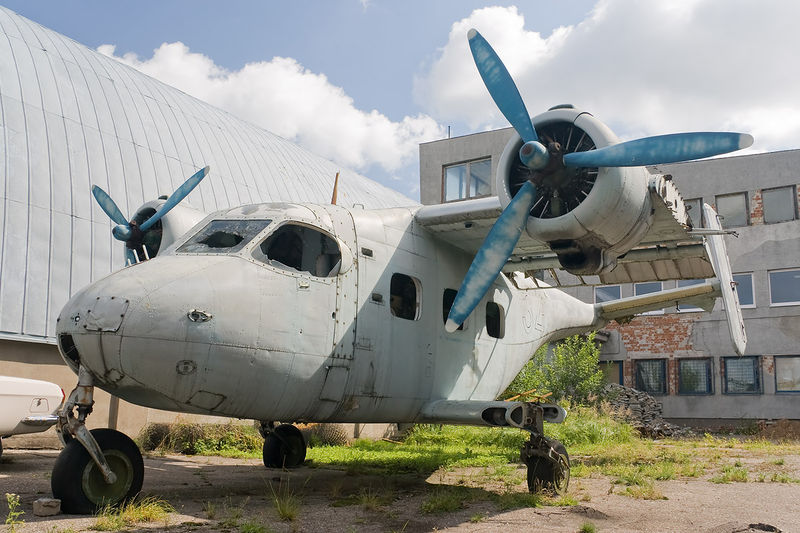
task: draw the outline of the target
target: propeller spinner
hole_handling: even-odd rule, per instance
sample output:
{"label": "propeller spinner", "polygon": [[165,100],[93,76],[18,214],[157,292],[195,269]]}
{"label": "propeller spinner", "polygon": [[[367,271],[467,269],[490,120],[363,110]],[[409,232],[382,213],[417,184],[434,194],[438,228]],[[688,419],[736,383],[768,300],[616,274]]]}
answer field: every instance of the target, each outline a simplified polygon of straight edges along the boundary
{"label": "propeller spinner", "polygon": [[524,141],[519,151],[520,162],[532,171],[528,180],[516,194],[495,223],[475,257],[463,281],[449,313],[445,327],[448,332],[454,332],[471,313],[483,297],[513,252],[536,198],[536,186],[547,182],[549,177],[563,173],[565,168],[613,167],[640,166],[694,160],[730,152],[750,146],[754,139],[748,134],[720,132],[685,133],[655,136],[621,143],[603,148],[564,154],[564,148],[558,142],[549,141],[546,146],[540,141],[517,87],[497,54],[478,31],[471,29],[468,33],[468,40],[475,64],[494,102]]}
{"label": "propeller spinner", "polygon": [[125,242],[128,249],[128,256],[132,256],[131,251],[141,247],[144,234],[193,190],[208,173],[210,167],[206,166],[187,179],[165,202],[150,218],[139,224],[133,219],[129,222],[115,203],[107,193],[97,185],[92,187],[92,193],[103,211],[117,224],[112,230],[112,235],[118,240]]}

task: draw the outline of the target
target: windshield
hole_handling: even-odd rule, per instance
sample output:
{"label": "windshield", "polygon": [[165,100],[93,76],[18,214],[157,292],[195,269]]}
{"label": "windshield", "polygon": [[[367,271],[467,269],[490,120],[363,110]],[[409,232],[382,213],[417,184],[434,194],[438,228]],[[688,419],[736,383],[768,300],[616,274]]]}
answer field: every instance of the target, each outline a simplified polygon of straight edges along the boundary
{"label": "windshield", "polygon": [[229,254],[238,252],[258,234],[272,222],[267,219],[260,220],[213,220],[189,240],[177,249],[176,253]]}

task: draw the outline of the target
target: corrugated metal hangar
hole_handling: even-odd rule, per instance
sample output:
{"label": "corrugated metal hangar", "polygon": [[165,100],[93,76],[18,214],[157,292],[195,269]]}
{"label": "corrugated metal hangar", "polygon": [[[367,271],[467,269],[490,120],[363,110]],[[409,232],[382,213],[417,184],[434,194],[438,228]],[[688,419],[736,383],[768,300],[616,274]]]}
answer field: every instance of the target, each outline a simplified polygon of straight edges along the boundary
{"label": "corrugated metal hangar", "polygon": [[[112,239],[112,223],[91,196],[90,187],[97,184],[109,193],[126,215],[131,215],[144,203],[171,193],[200,168],[210,166],[210,175],[181,203],[208,213],[235,205],[273,201],[330,202],[335,174],[341,170],[337,203],[348,206],[389,207],[416,203],[398,193],[315,155],[282,138],[194,98],[0,6],[0,160],[0,374],[46,379],[60,384],[68,393],[77,379],[59,359],[54,336],[56,316],[71,294],[125,264],[124,245]],[[114,424],[116,408],[102,395],[93,422],[101,426]]]}

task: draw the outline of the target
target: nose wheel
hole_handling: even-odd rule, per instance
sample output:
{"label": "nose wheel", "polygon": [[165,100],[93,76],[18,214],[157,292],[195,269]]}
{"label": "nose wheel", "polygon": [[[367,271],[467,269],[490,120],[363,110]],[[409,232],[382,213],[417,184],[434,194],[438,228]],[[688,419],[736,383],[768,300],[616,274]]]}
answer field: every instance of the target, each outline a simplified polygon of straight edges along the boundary
{"label": "nose wheel", "polygon": [[294,468],[300,466],[305,461],[306,453],[306,441],[298,428],[290,424],[282,424],[273,428],[271,424],[262,424],[262,434],[264,435],[263,456],[264,465],[268,468]]}
{"label": "nose wheel", "polygon": [[93,429],[91,434],[101,450],[105,460],[116,478],[113,483],[108,483],[103,474],[83,444],[78,439],[71,439],[59,455],[54,466],[51,479],[51,486],[54,496],[60,500],[63,512],[74,514],[91,514],[107,505],[117,505],[133,498],[140,492],[143,482],[144,468],[142,456],[136,444],[123,433],[110,429]]}

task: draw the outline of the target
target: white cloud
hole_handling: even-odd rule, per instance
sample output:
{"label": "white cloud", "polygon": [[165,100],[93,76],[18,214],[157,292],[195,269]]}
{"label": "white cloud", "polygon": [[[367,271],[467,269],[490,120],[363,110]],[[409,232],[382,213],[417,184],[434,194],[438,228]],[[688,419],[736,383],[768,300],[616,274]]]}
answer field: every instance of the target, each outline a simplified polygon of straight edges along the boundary
{"label": "white cloud", "polygon": [[141,59],[135,54],[115,55],[115,46],[102,44],[98,50],[189,94],[263,127],[272,132],[299,143],[314,153],[359,170],[377,164],[389,171],[394,171],[414,161],[417,155],[418,143],[443,137],[443,129],[428,115],[407,116],[397,123],[375,110],[366,112],[356,108],[352,99],[339,87],[332,85],[324,75],[311,72],[291,58],[275,57],[271,60],[249,63],[239,70],[230,71],[217,66],[212,59],[202,54],[191,52],[182,42],[162,44],[150,59]]}
{"label": "white cloud", "polygon": [[473,65],[466,38],[469,27],[477,28],[498,52],[517,83],[530,113],[535,115],[558,103],[571,103],[594,114],[626,138],[679,131],[736,129],[754,134],[756,151],[800,146],[800,71],[796,68],[800,34],[795,27],[800,15],[800,3],[776,0],[755,3],[750,1],[686,0],[679,2],[645,2],[634,0],[600,0],[590,15],[578,25],[559,28],[546,37],[525,27],[524,17],[514,8],[491,7],[474,11],[470,16],[453,24],[448,41],[428,70],[415,79],[415,97],[422,107],[441,121],[462,120],[475,130],[507,125],[488,96]]}

